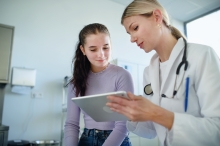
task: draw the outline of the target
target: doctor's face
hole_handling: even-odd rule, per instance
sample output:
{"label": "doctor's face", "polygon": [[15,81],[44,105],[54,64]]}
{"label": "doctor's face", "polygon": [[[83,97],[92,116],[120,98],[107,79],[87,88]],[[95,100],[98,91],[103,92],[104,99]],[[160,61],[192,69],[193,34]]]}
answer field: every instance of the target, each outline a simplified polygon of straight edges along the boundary
{"label": "doctor's face", "polygon": [[110,38],[108,34],[103,33],[99,33],[97,34],[93,34],[89,35],[86,37],[84,46],[80,46],[80,48],[84,55],[86,55],[86,56],[90,62],[91,66],[91,70],[94,72],[98,72],[103,70],[104,69],[105,69],[109,62],[110,55],[111,49]]}
{"label": "doctor's face", "polygon": [[128,34],[130,34],[130,40],[132,43],[136,43],[138,47],[139,47],[145,51],[147,53],[153,50],[155,50],[159,42],[159,38],[160,34],[159,28],[155,17],[153,13],[150,17],[148,17],[141,15],[137,15],[128,17],[124,19],[123,24]]}

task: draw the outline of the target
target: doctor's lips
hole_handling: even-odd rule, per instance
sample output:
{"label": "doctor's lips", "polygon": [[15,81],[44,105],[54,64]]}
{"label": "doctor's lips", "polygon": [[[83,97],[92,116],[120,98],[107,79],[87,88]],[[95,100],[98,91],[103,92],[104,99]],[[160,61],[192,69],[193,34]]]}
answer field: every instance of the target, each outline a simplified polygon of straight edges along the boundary
{"label": "doctor's lips", "polygon": [[138,45],[138,47],[143,48],[143,42],[140,43],[136,45]]}

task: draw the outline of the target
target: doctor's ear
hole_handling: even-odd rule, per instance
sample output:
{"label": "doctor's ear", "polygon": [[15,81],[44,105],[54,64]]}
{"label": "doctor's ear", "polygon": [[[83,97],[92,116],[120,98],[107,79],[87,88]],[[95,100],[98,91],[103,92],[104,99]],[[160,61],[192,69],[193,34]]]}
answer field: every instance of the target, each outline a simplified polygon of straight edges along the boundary
{"label": "doctor's ear", "polygon": [[163,20],[163,16],[160,10],[159,9],[155,9],[153,12],[153,16],[155,21],[158,25],[161,25]]}
{"label": "doctor's ear", "polygon": [[80,48],[84,56],[85,54],[86,56],[85,51],[85,50],[81,44],[80,47]]}

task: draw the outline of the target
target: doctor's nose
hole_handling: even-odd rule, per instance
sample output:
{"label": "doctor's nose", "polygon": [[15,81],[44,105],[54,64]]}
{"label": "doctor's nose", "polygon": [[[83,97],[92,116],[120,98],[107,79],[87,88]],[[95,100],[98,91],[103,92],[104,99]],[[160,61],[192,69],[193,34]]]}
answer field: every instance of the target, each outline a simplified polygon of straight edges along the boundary
{"label": "doctor's nose", "polygon": [[130,39],[131,42],[133,43],[137,41],[137,38],[133,36],[131,36]]}

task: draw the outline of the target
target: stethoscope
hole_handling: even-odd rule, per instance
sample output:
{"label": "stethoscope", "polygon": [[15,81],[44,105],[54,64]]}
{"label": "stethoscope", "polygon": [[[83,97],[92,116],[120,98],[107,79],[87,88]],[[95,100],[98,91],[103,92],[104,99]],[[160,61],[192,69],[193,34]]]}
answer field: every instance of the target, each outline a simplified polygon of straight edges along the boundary
{"label": "stethoscope", "polygon": [[[185,39],[183,39],[184,41],[184,46],[185,44],[184,49],[184,53],[182,59],[182,60],[178,66],[176,72],[175,84],[174,85],[173,96],[171,97],[166,96],[165,94],[162,94],[161,97],[168,98],[174,98],[174,97],[177,93],[178,89],[179,89],[184,77],[185,73],[185,71],[186,71],[188,67],[188,63],[186,55],[187,47],[187,43]],[[176,84],[177,78],[179,74],[180,70],[183,65],[185,65],[184,68],[184,73],[180,83],[178,87],[176,87]],[[149,84],[144,87],[144,92],[146,95],[150,95],[153,94],[153,90],[152,89],[151,84]]]}

